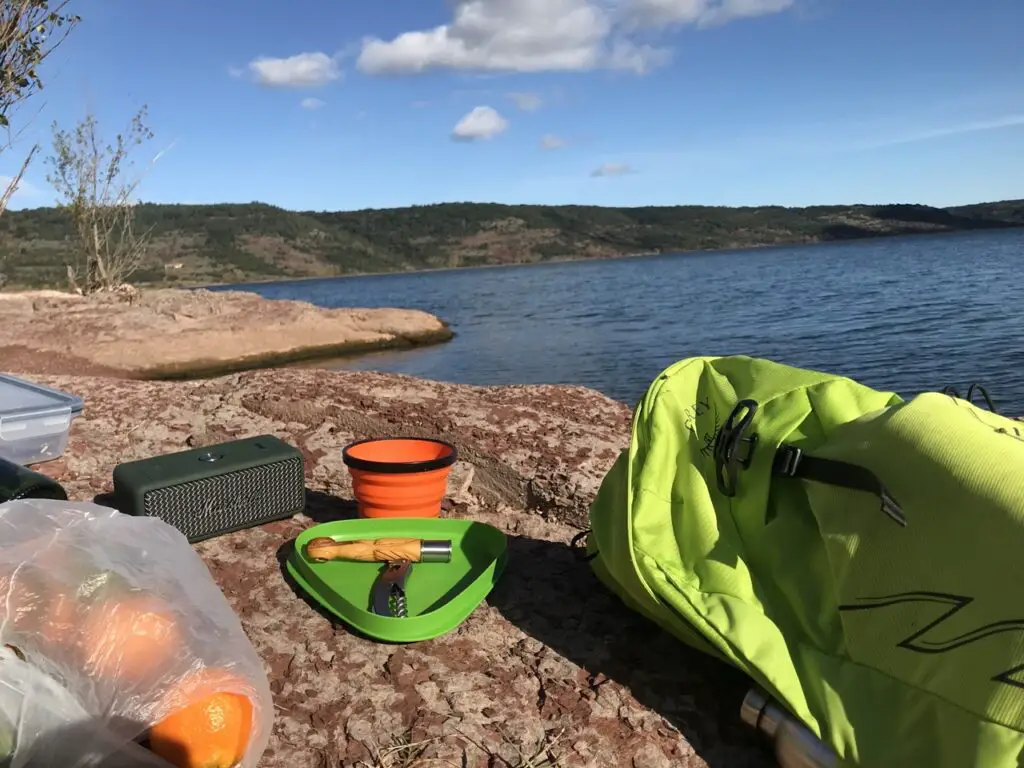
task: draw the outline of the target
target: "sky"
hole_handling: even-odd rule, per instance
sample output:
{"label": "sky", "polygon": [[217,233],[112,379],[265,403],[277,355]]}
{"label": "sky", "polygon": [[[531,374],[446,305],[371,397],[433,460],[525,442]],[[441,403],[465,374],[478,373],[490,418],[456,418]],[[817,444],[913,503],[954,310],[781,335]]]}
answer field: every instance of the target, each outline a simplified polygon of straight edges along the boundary
{"label": "sky", "polygon": [[154,139],[138,149],[141,200],[174,203],[264,202],[296,210],[349,210],[454,201],[614,205],[789,205],[914,202],[943,206],[1024,197],[1024,3],[1019,0],[374,0],[173,0],[71,0],[82,21],[41,69],[47,86],[14,117],[17,141],[0,155],[0,174],[12,175],[34,141],[42,147],[10,207],[51,206],[56,196],[46,180],[52,121],[69,129],[90,109],[111,138],[145,104]]}

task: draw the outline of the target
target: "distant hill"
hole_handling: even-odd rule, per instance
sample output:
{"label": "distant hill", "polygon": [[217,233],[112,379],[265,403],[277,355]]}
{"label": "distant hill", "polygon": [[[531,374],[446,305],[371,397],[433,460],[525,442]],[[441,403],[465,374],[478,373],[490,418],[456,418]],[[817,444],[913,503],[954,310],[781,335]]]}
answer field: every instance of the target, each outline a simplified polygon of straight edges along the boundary
{"label": "distant hill", "polygon": [[[138,207],[139,228],[154,228],[146,265],[132,278],[135,283],[192,284],[245,281],[608,257],[644,253],[693,251],[829,241],[892,235],[1024,227],[1024,199],[945,208],[915,205],[780,207],[722,207],[688,206],[621,208],[585,206],[549,206],[460,203],[348,212],[294,212],[263,204],[169,205],[143,204]],[[0,264],[11,285],[30,287],[63,287],[70,229],[64,215],[56,208],[6,212],[0,219]]]}

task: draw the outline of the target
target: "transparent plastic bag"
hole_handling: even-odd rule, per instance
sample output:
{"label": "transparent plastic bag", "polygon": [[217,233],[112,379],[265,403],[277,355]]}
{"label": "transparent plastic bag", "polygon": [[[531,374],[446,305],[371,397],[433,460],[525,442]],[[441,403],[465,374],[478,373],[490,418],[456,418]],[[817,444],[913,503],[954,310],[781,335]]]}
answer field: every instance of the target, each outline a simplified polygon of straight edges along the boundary
{"label": "transparent plastic bag", "polygon": [[214,693],[239,694],[226,700],[229,723],[249,722],[248,738],[237,752],[237,768],[255,768],[268,743],[274,710],[265,670],[229,604],[183,533],[156,518],[132,517],[93,503],[27,499],[0,504],[0,693],[0,766],[60,766],[68,768],[150,766],[167,768],[171,764],[139,744],[158,722],[166,745],[170,716]]}

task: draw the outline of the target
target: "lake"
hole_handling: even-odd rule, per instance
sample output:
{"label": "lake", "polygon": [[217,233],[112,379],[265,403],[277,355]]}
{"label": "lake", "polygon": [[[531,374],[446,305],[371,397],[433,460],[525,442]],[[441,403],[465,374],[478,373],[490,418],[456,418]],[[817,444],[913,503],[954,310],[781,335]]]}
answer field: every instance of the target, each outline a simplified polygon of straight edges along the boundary
{"label": "lake", "polygon": [[971,382],[983,382],[1002,412],[1024,415],[1024,229],[994,232],[891,238],[820,245],[665,255],[625,259],[267,283],[244,286],[267,297],[305,300],[321,306],[414,307],[436,314],[450,323],[457,336],[448,344],[405,351],[387,351],[330,363],[323,367],[378,370],[470,384],[563,383],[586,385],[632,405],[664,367],[686,356],[744,354],[851,376],[873,387],[908,395],[953,385],[964,391]]}

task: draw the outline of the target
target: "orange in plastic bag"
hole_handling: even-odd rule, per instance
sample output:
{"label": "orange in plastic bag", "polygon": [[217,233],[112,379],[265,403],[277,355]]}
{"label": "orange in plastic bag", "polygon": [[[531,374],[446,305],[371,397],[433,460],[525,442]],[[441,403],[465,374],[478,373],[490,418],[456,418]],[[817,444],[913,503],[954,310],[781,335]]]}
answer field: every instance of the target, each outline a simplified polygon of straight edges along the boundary
{"label": "orange in plastic bag", "polygon": [[198,675],[189,677],[168,694],[165,704],[170,713],[150,729],[149,742],[151,750],[179,768],[232,768],[240,761],[250,740],[253,721],[253,706],[248,697],[230,691],[239,686],[232,674],[222,670],[206,669]]}
{"label": "orange in plastic bag", "polygon": [[[0,753],[7,743],[12,764],[82,768],[203,767],[255,768],[267,746],[274,709],[265,670],[232,608],[184,534],[155,517],[133,517],[92,503],[25,498],[0,505],[0,653],[4,645],[17,654],[0,654]],[[140,746],[148,736],[151,749]]]}
{"label": "orange in plastic bag", "polygon": [[172,614],[160,600],[150,595],[144,594],[123,599],[109,598],[98,605],[93,605],[87,613],[79,642],[84,673],[110,678],[121,677],[133,683],[146,680],[161,671],[180,649],[183,639]]}

